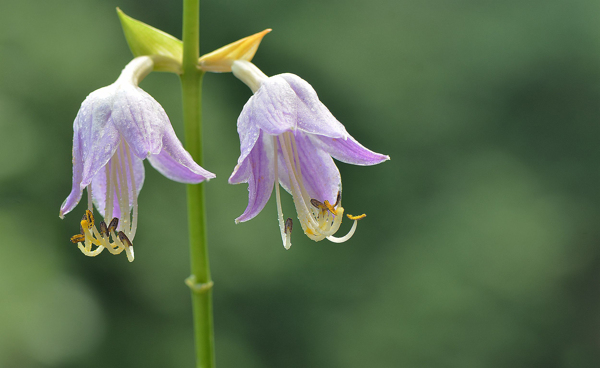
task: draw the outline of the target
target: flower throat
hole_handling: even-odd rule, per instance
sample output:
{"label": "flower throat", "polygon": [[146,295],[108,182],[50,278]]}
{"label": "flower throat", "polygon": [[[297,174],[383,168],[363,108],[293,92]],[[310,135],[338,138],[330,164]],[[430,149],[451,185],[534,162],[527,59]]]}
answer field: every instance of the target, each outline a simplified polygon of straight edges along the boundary
{"label": "flower throat", "polygon": [[[80,223],[80,233],[71,237],[71,242],[76,243],[83,254],[94,258],[106,248],[110,253],[115,255],[125,251],[129,262],[134,261],[134,254],[132,242],[136,234],[138,209],[135,178],[129,145],[122,139],[104,170],[104,184],[105,189],[104,218],[111,220],[108,226],[103,220],[99,224],[99,231],[95,224],[93,213],[92,192],[92,184],[87,186],[88,207]],[[116,200],[119,208],[114,208]]]}

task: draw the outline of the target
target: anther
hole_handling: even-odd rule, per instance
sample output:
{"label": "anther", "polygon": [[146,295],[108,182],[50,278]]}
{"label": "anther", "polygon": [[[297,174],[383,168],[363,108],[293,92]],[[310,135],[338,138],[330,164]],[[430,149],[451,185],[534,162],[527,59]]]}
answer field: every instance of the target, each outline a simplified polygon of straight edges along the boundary
{"label": "anther", "polygon": [[360,216],[355,216],[348,214],[347,213],[347,217],[351,220],[358,220],[362,219],[366,217],[366,214],[358,215]]}
{"label": "anther", "polygon": [[85,218],[88,224],[88,228],[90,228],[91,229],[94,225],[94,217],[92,211],[86,209]]}
{"label": "anther", "polygon": [[132,247],[132,243],[131,242],[123,231],[119,231],[118,234],[118,236],[122,243],[123,243],[128,247]]}
{"label": "anther", "polygon": [[322,202],[321,202],[316,199],[311,199],[310,201],[313,206],[318,209],[325,210],[326,208]]}
{"label": "anther", "polygon": [[70,241],[73,243],[84,242],[85,240],[85,236],[82,234],[76,234],[70,238]]}
{"label": "anther", "polygon": [[293,226],[293,220],[291,218],[287,218],[287,220],[285,222],[285,233],[287,234],[291,234]]}
{"label": "anther", "polygon": [[331,205],[328,200],[325,200],[324,202],[324,206],[334,215],[338,214],[337,213],[336,209],[332,206]]}
{"label": "anther", "polygon": [[114,217],[110,222],[108,226],[108,232],[110,233],[114,231],[116,231],[118,224],[119,221],[118,218]]}
{"label": "anther", "polygon": [[100,233],[102,237],[107,237],[109,236],[109,232],[106,223],[103,221],[101,221],[100,224]]}
{"label": "anther", "polygon": [[84,230],[83,229],[84,227],[89,228],[90,228],[88,219],[87,214],[88,213],[84,213],[82,218],[80,222],[80,233],[83,234],[84,234]]}

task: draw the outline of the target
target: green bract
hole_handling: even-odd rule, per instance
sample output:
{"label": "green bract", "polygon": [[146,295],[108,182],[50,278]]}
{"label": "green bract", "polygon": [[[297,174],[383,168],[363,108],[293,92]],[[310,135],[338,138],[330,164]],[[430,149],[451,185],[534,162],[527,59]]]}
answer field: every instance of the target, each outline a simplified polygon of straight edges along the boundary
{"label": "green bract", "polygon": [[117,8],[117,12],[119,16],[124,33],[129,46],[134,56],[137,57],[146,55],[151,56],[154,62],[154,71],[160,71],[171,72],[181,74],[182,57],[183,53],[183,45],[181,41],[171,35],[153,27],[130,17]]}

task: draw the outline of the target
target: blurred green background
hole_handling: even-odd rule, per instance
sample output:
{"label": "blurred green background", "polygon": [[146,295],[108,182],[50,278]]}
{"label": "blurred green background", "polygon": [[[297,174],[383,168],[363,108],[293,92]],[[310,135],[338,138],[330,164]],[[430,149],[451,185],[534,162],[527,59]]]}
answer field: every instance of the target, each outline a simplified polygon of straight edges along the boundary
{"label": "blurred green background", "polygon": [[[201,6],[201,48],[203,53],[266,28],[271,28],[253,61],[268,75],[292,71],[311,83],[323,101],[353,136],[371,149],[391,156],[393,160],[372,168],[340,164],[344,186],[344,206],[349,213],[367,213],[354,238],[345,244],[315,243],[296,231],[290,252],[281,247],[273,200],[255,220],[235,226],[233,220],[246,208],[247,186],[226,184],[240,151],[235,121],[251,91],[229,74],[207,74],[204,86],[205,167],[218,175],[207,185],[209,238],[214,288],[217,363],[219,367],[600,367],[600,2],[593,0],[476,1],[468,0],[275,1],[203,0]],[[149,166],[140,200],[140,223],[135,241],[136,261],[130,265],[124,256],[84,257],[68,239],[77,231],[84,204],[60,221],[58,208],[71,189],[72,121],[88,93],[113,82],[131,57],[114,8],[119,6],[129,15],[180,37],[181,1],[88,0],[18,1],[0,0],[0,367],[193,367],[194,361],[189,291],[183,282],[189,272],[184,186],[162,177]],[[182,139],[180,81],[171,74],[153,73],[140,85],[163,105]],[[295,217],[291,200],[286,195],[285,216]]]}

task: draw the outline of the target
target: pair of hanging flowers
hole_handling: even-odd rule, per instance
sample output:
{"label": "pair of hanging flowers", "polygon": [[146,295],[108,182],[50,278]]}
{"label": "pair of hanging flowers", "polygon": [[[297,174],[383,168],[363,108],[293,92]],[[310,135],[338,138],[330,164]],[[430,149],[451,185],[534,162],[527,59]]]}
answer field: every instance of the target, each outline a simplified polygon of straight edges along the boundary
{"label": "pair of hanging flowers", "polygon": [[[156,100],[138,86],[142,79],[152,71],[181,72],[182,45],[180,41],[165,33],[126,16],[119,9],[119,14],[130,48],[136,57],[124,69],[115,83],[93,92],[85,99],[74,121],[72,190],[60,209],[60,218],[72,211],[81,199],[85,188],[87,194],[88,206],[80,223],[80,233],[70,238],[86,256],[96,256],[106,249],[112,254],[125,252],[130,263],[134,259],[133,242],[136,233],[138,217],[137,199],[144,181],[143,160],[147,159],[153,167],[166,177],[177,182],[195,184],[212,179],[216,176],[197,164],[179,141],[164,110]],[[275,187],[278,217],[283,245],[287,249],[291,247],[292,218],[283,219],[279,185],[291,193],[302,230],[311,239],[318,241],[326,238],[333,242],[344,242],[354,234],[360,216],[347,215],[354,223],[349,233],[341,237],[335,237],[344,216],[341,192],[341,176],[332,158],[355,165],[373,165],[388,160],[388,156],[368,150],[355,140],[320,101],[311,85],[294,74],[284,74],[268,77],[251,62],[262,39],[269,29],[202,56],[198,61],[198,67],[209,72],[231,72],[252,90],[253,95],[245,105],[237,121],[241,154],[229,180],[231,184],[248,183],[249,199],[246,210],[236,219],[236,223],[251,220],[264,208]],[[99,222],[94,219],[93,206],[104,219]]]}

